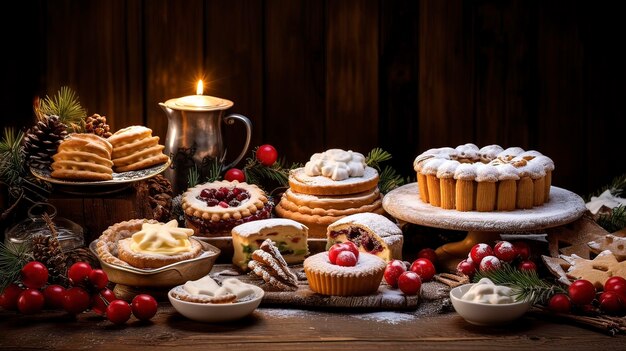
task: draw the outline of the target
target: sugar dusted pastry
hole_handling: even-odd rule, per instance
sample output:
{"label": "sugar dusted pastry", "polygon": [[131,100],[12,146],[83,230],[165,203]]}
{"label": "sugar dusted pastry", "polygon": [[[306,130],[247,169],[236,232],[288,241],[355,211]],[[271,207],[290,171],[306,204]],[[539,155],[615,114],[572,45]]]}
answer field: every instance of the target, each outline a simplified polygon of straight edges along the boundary
{"label": "sugar dusted pastry", "polygon": [[413,165],[417,174],[419,191],[421,200],[434,206],[461,211],[507,211],[517,209],[526,209],[541,205],[548,201],[554,166],[553,160],[536,151],[525,151],[518,147],[503,148],[497,145],[491,145],[480,148],[473,144],[466,144],[453,148],[447,147],[429,150],[416,157]]}
{"label": "sugar dusted pastry", "polygon": [[57,153],[53,156],[52,171],[51,176],[55,178],[75,180],[94,181],[101,181],[113,179],[112,170],[113,163],[111,159],[112,146],[107,140],[94,134],[69,134],[71,135],[60,143]]}
{"label": "sugar dusted pastry", "polygon": [[228,278],[222,281],[221,286],[208,275],[194,281],[188,281],[183,285],[175,287],[172,291],[172,296],[177,299],[189,302],[202,303],[208,303],[219,304],[243,301],[253,296],[254,292],[250,285],[242,282],[236,278]]}
{"label": "sugar dusted pastry", "polygon": [[152,130],[144,126],[131,126],[119,130],[107,139],[113,147],[112,158],[115,172],[122,172],[133,171],[147,168],[151,166],[161,164],[167,162],[168,158],[163,152],[164,146],[159,144],[159,136],[152,136]]}
{"label": "sugar dusted pastry", "polygon": [[265,239],[259,249],[252,252],[252,259],[248,262],[248,266],[255,274],[263,279],[269,286],[285,291],[294,291],[298,289],[297,278],[293,272],[289,268],[287,263],[280,252],[271,239]]}
{"label": "sugar dusted pastry", "polygon": [[386,261],[393,259],[401,259],[402,255],[403,236],[402,232],[398,226],[384,216],[373,213],[361,213],[345,217],[335,222],[329,226],[327,231],[328,247],[332,246],[335,242],[342,242],[351,241],[356,244],[360,252],[366,252],[377,256]]}

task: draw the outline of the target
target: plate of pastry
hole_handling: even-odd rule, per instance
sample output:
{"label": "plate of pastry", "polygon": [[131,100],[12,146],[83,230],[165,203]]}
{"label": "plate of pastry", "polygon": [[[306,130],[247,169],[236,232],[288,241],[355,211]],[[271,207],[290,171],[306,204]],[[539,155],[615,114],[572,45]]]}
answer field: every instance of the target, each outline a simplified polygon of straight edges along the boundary
{"label": "plate of pastry", "polygon": [[219,249],[207,243],[192,238],[193,230],[178,227],[176,220],[165,223],[144,219],[134,219],[112,225],[97,239],[90,244],[90,248],[98,258],[110,281],[120,284],[138,287],[172,287],[204,276],[208,274],[220,253]]}
{"label": "plate of pastry", "polygon": [[122,184],[127,184],[152,177],[165,171],[169,166],[171,162],[170,158],[163,153],[164,146],[159,144],[159,137],[152,135],[152,130],[143,126],[132,126],[120,130],[107,139],[101,137],[94,134],[82,133],[75,133],[71,134],[59,144],[57,151],[52,157],[52,162],[49,169],[42,169],[31,167],[30,171],[35,177],[54,184],[69,186],[114,186]]}

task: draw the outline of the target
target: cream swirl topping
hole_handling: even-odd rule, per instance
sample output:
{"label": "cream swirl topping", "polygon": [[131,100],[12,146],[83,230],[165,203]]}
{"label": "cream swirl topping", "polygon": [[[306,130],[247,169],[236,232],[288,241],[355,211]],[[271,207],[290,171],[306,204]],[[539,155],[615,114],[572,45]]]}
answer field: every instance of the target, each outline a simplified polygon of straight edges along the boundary
{"label": "cream swirl topping", "polygon": [[144,223],[140,231],[132,235],[132,239],[130,247],[134,252],[150,254],[175,255],[182,252],[188,252],[191,248],[191,244],[189,237],[193,235],[194,230],[186,228],[179,228],[176,219],[165,224],[159,223],[152,224],[150,223]]}
{"label": "cream swirl topping", "polygon": [[313,154],[305,166],[305,174],[309,176],[323,176],[338,181],[347,179],[351,177],[362,177],[366,168],[365,157],[361,153],[339,149],[330,149],[324,152]]}
{"label": "cream swirl topping", "polygon": [[512,296],[512,289],[508,287],[494,284],[489,278],[483,278],[477,283],[473,285],[461,298],[463,300],[473,302],[488,304],[506,304],[515,302]]}

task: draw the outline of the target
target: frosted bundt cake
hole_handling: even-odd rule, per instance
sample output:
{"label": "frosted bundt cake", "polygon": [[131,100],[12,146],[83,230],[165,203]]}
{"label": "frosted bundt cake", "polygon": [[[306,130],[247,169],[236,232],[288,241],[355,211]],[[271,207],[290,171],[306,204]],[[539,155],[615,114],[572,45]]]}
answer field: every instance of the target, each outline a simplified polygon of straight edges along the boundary
{"label": "frosted bundt cake", "polygon": [[552,160],[536,151],[525,151],[519,147],[503,148],[497,145],[490,145],[479,149],[475,144],[465,144],[455,148],[447,147],[430,149],[418,156],[414,162],[414,168],[417,173],[419,192],[421,200],[434,206],[461,211],[508,211],[516,209],[526,209],[541,205],[549,200],[550,189],[554,164]]}

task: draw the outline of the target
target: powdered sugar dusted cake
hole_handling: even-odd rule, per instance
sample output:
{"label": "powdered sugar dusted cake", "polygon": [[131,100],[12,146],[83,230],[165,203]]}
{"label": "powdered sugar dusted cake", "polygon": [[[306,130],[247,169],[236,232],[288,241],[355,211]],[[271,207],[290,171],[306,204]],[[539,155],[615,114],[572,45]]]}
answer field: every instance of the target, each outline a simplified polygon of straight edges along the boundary
{"label": "powdered sugar dusted cake", "polygon": [[343,242],[350,241],[356,244],[360,252],[366,252],[377,256],[386,261],[393,259],[401,259],[402,252],[403,238],[402,232],[398,226],[384,216],[374,213],[360,213],[345,217],[335,222],[328,227],[327,234],[327,248],[338,242]]}
{"label": "powdered sugar dusted cake", "polygon": [[323,295],[352,296],[364,295],[375,293],[380,285],[386,264],[383,260],[373,255],[366,253],[360,253],[356,265],[346,267],[333,264],[330,262],[328,252],[322,252],[309,257],[304,262],[304,270],[308,280],[311,290]]}
{"label": "powdered sugar dusted cake", "polygon": [[526,209],[541,205],[549,200],[550,189],[554,167],[553,161],[537,151],[525,151],[518,147],[503,148],[497,145],[491,145],[480,148],[473,144],[466,144],[453,148],[447,147],[430,149],[415,158],[414,168],[417,173],[420,196],[421,200],[434,206],[462,211],[507,211],[521,208]]}

